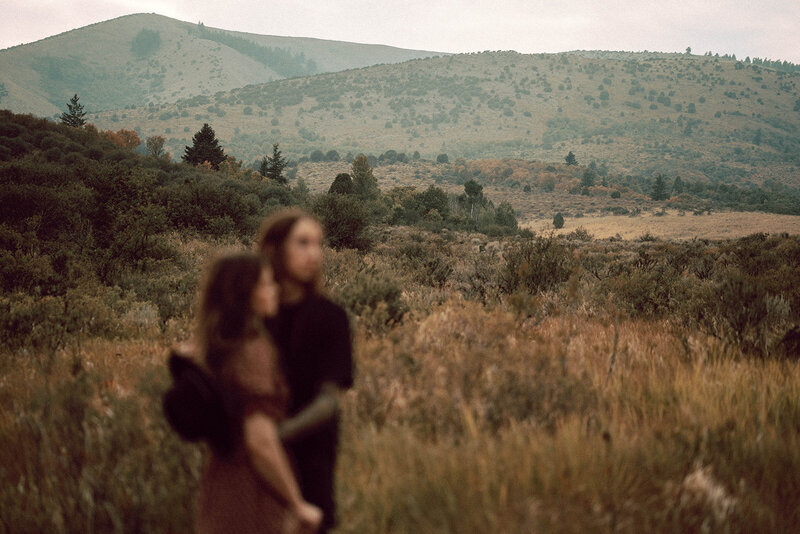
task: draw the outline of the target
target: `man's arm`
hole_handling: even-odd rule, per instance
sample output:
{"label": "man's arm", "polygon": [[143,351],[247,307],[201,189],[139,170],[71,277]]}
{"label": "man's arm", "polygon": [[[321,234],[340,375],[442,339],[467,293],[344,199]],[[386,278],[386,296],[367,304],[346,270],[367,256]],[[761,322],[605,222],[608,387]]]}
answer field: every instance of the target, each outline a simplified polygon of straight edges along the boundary
{"label": "man's arm", "polygon": [[339,398],[341,394],[341,389],[336,383],[328,381],[323,383],[317,396],[294,417],[285,420],[278,426],[278,435],[283,443],[289,443],[312,434],[335,417],[339,409]]}
{"label": "man's arm", "polygon": [[279,496],[285,500],[289,508],[294,511],[300,521],[314,529],[318,526],[322,518],[322,512],[315,506],[304,500],[293,474],[287,457],[280,443],[274,422],[259,411],[244,419],[244,439],[253,467],[267,485],[271,487]]}

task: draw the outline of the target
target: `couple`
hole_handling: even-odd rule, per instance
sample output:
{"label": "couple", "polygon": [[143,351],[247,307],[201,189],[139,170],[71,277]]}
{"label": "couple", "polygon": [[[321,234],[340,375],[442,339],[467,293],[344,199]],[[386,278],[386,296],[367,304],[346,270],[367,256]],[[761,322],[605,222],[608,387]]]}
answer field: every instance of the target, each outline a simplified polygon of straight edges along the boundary
{"label": "couple", "polygon": [[352,362],[350,332],[346,313],[321,294],[322,228],[314,218],[299,210],[285,210],[266,220],[257,241],[258,253],[229,254],[218,259],[209,269],[200,299],[198,326],[199,352],[207,369],[238,398],[242,420],[241,435],[232,453],[225,455],[212,452],[203,475],[197,501],[196,528],[200,534],[233,533],[281,533],[324,532],[335,525],[333,483],[338,437],[338,393],[352,385]]}

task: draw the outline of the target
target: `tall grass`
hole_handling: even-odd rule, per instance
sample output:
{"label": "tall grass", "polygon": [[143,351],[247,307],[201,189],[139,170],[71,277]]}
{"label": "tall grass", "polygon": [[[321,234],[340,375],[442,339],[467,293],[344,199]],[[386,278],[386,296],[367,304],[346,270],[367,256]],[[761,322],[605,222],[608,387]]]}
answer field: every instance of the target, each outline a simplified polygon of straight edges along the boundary
{"label": "tall grass", "polygon": [[[566,251],[584,268],[550,291],[531,294],[519,289],[507,296],[495,282],[506,264],[491,267],[485,260],[501,256],[470,252],[471,245],[428,235],[421,258],[389,241],[366,256],[342,251],[329,254],[330,291],[354,310],[357,383],[344,399],[342,445],[337,477],[341,533],[542,532],[794,532],[800,525],[800,363],[755,351],[690,321],[696,303],[678,301],[710,274],[692,255],[685,259],[669,246],[636,250],[606,248]],[[204,450],[178,441],[161,417],[160,398],[167,385],[166,347],[187,334],[188,322],[177,320],[164,329],[129,331],[120,339],[80,338],[42,350],[33,347],[0,353],[0,532],[188,532]],[[655,311],[637,313],[631,304],[650,290],[643,282],[632,296],[605,294],[612,276],[618,281],[656,262],[691,266],[657,279],[676,287]],[[788,302],[781,321],[796,321],[796,293],[780,290],[779,282],[797,275],[787,260],[778,275],[761,278]],[[434,282],[409,266],[420,265],[435,250],[447,276]],[[353,284],[360,276],[374,280],[380,299]],[[402,306],[402,315],[388,314],[389,306]],[[776,332],[763,330],[771,348]],[[737,250],[731,244],[725,262]]]}

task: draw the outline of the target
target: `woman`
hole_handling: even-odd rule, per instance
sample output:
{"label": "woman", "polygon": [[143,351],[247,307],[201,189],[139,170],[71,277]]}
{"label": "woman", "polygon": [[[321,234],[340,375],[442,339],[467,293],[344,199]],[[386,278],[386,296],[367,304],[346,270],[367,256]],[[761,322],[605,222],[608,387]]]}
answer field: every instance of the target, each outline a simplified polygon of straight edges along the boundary
{"label": "woman", "polygon": [[242,433],[231,454],[224,457],[213,451],[205,468],[197,502],[196,531],[201,534],[232,533],[261,533],[292,534],[302,532],[315,532],[321,520],[321,511],[303,499],[285,453],[278,438],[276,423],[283,419],[289,393],[278,362],[275,348],[262,326],[264,319],[275,315],[278,309],[278,288],[271,270],[260,256],[250,253],[238,253],[221,257],[210,267],[200,301],[198,332],[199,348],[209,371],[219,379],[224,388],[238,397],[242,410]]}
{"label": "woman", "polygon": [[277,213],[263,223],[256,247],[274,266],[275,278],[280,287],[280,310],[276,318],[270,318],[266,323],[280,350],[282,365],[292,393],[288,412],[289,418],[280,425],[279,434],[294,462],[303,497],[323,510],[322,533],[335,526],[334,476],[339,433],[338,400],[339,393],[353,385],[353,366],[349,321],[345,311],[321,294],[323,247],[323,231],[318,221],[302,210],[289,209]]}

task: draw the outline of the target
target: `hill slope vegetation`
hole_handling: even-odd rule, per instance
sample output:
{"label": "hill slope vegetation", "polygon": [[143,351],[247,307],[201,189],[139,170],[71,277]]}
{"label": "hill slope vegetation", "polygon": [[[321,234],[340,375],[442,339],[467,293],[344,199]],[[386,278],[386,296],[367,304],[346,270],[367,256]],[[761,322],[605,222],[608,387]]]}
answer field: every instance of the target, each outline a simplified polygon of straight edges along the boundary
{"label": "hill slope vegetation", "polygon": [[137,14],[122,17],[77,29],[36,42],[0,51],[0,80],[9,94],[0,101],[2,108],[45,116],[56,114],[68,98],[77,92],[95,110],[168,102],[200,94],[211,94],[251,84],[291,77],[407,60],[437,54],[433,52],[409,50],[380,45],[371,45],[304,38],[269,36],[214,29],[153,14]]}
{"label": "hill slope vegetation", "polygon": [[173,153],[179,153],[203,122],[211,122],[231,154],[250,162],[261,157],[278,141],[289,156],[299,157],[315,150],[379,154],[390,149],[433,159],[440,153],[468,158],[519,158],[561,163],[569,150],[575,153],[578,163],[604,163],[617,172],[649,175],[661,172],[696,180],[763,183],[768,180],[800,185],[800,100],[798,75],[728,58],[674,54],[618,54],[598,58],[582,53],[523,55],[508,51],[429,58],[257,85],[161,105],[97,114],[90,119],[103,128],[136,127],[141,136],[164,135]]}

